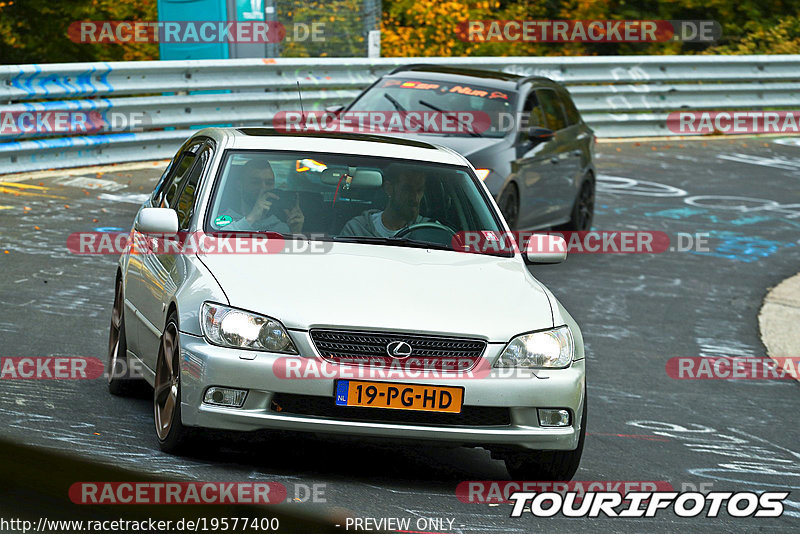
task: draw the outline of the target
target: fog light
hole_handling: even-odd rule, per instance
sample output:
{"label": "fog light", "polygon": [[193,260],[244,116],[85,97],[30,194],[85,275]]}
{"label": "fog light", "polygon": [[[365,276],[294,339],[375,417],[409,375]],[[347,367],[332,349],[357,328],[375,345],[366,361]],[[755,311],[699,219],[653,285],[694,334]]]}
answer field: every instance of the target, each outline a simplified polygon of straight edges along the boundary
{"label": "fog light", "polygon": [[539,424],[543,427],[562,427],[570,425],[570,415],[568,410],[564,409],[538,409]]}
{"label": "fog light", "polygon": [[243,390],[219,387],[211,387],[206,390],[203,402],[209,404],[233,407],[241,407],[245,400],[247,394],[247,390]]}

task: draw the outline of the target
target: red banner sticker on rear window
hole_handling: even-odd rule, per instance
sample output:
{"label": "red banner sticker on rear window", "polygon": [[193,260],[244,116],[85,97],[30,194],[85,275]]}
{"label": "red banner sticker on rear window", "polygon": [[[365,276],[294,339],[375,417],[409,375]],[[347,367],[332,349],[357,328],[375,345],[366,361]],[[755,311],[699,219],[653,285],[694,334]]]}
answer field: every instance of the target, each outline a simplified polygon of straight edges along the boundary
{"label": "red banner sticker on rear window", "polygon": [[477,87],[461,84],[445,84],[414,80],[387,79],[381,85],[381,87],[395,87],[401,89],[428,90],[434,91],[440,93],[455,93],[491,99],[496,99],[509,100],[509,95],[504,92],[481,87]]}

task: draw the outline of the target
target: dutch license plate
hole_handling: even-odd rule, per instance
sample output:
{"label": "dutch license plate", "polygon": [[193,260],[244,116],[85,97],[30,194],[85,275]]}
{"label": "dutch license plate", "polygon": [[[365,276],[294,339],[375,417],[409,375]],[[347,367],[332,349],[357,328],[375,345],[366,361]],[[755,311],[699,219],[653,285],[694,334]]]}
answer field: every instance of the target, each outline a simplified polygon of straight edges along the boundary
{"label": "dutch license plate", "polygon": [[464,388],[460,387],[437,386],[418,384],[404,384],[348,380],[338,380],[336,384],[335,397],[336,405],[343,406],[351,406],[439,412],[460,413],[462,405]]}

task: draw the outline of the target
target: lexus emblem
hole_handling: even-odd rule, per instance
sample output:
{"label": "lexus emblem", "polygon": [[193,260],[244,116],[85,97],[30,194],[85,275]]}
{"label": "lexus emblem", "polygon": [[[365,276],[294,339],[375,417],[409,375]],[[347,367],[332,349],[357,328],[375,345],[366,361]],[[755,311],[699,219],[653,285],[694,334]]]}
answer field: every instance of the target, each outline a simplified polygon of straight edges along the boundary
{"label": "lexus emblem", "polygon": [[394,341],[386,345],[386,350],[388,355],[394,358],[401,359],[407,358],[411,355],[412,351],[412,347],[407,342],[401,341]]}

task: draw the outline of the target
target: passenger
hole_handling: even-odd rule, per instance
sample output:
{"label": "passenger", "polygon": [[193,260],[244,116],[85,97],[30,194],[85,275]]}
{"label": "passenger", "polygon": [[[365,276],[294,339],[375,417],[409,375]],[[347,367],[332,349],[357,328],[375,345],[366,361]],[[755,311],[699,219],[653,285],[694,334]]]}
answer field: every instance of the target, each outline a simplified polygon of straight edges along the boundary
{"label": "passenger", "polygon": [[222,215],[231,222],[225,226],[218,224],[223,230],[260,232],[275,232],[283,234],[301,233],[304,220],[304,215],[299,205],[298,195],[294,192],[276,190],[274,173],[269,163],[262,160],[250,160],[241,169],[238,184],[240,193],[238,206],[234,206],[224,211]]}

